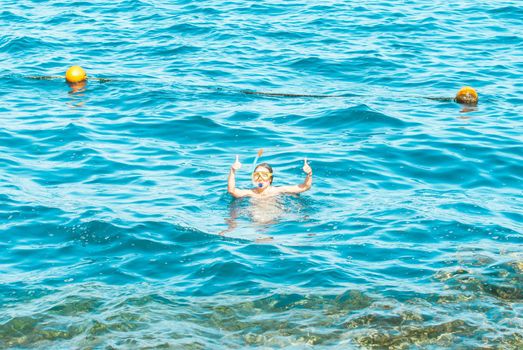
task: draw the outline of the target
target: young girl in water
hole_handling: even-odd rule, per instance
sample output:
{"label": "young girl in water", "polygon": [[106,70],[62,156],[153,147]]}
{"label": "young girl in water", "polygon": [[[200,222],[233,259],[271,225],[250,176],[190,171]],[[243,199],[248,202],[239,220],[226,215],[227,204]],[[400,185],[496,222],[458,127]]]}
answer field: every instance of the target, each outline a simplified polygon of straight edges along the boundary
{"label": "young girl in water", "polygon": [[275,187],[277,186],[272,186],[273,178],[273,171],[271,166],[265,162],[257,165],[252,175],[252,180],[256,187],[249,189],[237,189],[235,186],[235,172],[242,167],[237,155],[236,159],[231,167],[228,178],[228,191],[234,198],[249,197],[264,197],[275,196],[281,194],[295,194],[310,190],[312,183],[312,170],[305,157],[304,162],[303,171],[307,174],[303,184]]}

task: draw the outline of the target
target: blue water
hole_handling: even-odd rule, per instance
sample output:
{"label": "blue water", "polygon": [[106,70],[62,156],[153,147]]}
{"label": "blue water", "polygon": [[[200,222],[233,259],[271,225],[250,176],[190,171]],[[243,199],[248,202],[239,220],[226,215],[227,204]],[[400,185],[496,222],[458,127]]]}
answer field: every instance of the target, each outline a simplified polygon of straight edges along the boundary
{"label": "blue water", "polygon": [[[446,348],[523,349],[523,4],[519,1],[407,1],[403,2],[287,1],[210,1],[118,0],[109,2],[3,0],[0,9],[0,258],[0,349],[437,349]],[[243,165],[237,176],[238,187],[250,187],[250,166],[259,148],[265,149],[261,160],[274,166],[274,185],[301,183],[303,158],[308,157],[315,176],[312,189],[298,197],[283,197],[265,201],[233,200],[226,192],[227,173],[237,153]],[[35,80],[32,76],[60,76],[72,64],[82,65],[91,77],[113,79],[107,83],[91,79],[84,89],[73,89],[61,80]],[[465,84],[476,88],[481,100],[476,108],[423,97],[451,97]],[[323,98],[250,95],[242,91],[336,96]]]}

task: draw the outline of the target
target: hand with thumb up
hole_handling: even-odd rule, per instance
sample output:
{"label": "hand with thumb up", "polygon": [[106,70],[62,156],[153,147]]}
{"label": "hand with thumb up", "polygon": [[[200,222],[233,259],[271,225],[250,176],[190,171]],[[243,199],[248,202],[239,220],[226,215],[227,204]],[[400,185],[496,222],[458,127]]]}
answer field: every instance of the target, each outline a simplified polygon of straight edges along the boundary
{"label": "hand with thumb up", "polygon": [[239,156],[237,155],[236,154],[236,158],[234,163],[232,164],[231,168],[234,172],[235,171],[241,168],[242,165],[239,160]]}
{"label": "hand with thumb up", "polygon": [[310,166],[307,161],[307,158],[305,158],[304,161],[303,171],[308,175],[312,175],[312,170]]}

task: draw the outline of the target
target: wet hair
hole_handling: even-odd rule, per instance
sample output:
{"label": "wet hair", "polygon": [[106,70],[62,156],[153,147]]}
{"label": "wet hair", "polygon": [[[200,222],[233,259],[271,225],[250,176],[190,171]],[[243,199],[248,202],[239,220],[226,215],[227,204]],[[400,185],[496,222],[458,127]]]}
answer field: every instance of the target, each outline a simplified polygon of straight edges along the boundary
{"label": "wet hair", "polygon": [[[273,174],[273,171],[272,167],[267,163],[261,163],[257,165],[254,171],[256,171],[259,167],[263,167],[269,170],[270,173]],[[272,184],[274,176],[274,174],[270,179],[270,184]]]}

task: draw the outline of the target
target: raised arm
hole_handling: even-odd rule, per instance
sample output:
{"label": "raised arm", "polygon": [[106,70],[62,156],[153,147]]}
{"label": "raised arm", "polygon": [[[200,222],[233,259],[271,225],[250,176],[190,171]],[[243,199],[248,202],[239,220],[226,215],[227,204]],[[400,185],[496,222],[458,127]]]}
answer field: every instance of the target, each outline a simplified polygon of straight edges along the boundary
{"label": "raised arm", "polygon": [[238,198],[248,196],[250,192],[249,190],[245,190],[237,189],[235,185],[235,176],[236,170],[240,169],[241,168],[241,164],[239,161],[238,155],[236,155],[236,159],[232,166],[231,167],[228,178],[228,186],[227,190],[233,197]]}
{"label": "raised arm", "polygon": [[310,189],[312,185],[312,170],[310,166],[307,161],[307,158],[305,158],[304,161],[303,171],[307,174],[303,183],[297,185],[283,186],[277,188],[278,192],[283,193],[295,194],[299,193],[304,192]]}

